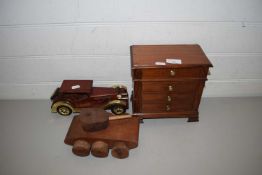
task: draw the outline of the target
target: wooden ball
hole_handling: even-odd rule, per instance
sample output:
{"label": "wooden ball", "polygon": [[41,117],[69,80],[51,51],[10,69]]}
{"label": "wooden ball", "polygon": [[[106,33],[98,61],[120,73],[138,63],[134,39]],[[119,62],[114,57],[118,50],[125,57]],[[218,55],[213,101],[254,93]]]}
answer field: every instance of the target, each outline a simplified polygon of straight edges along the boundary
{"label": "wooden ball", "polygon": [[114,145],[113,149],[112,147],[111,155],[116,158],[123,159],[128,157],[129,155],[129,149],[124,142],[116,142]]}
{"label": "wooden ball", "polygon": [[84,157],[84,156],[88,156],[90,154],[90,150],[91,146],[87,141],[83,140],[76,140],[74,143],[72,150],[72,152],[76,155]]}
{"label": "wooden ball", "polygon": [[108,144],[102,141],[97,141],[92,144],[91,152],[93,156],[98,157],[107,157],[108,155],[109,149]]}

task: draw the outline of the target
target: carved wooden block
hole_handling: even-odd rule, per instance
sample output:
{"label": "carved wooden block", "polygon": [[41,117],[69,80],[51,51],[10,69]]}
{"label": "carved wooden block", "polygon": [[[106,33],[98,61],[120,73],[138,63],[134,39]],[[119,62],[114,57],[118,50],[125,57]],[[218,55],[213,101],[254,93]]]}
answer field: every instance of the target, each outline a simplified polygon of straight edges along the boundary
{"label": "carved wooden block", "polygon": [[81,110],[79,117],[82,123],[82,126],[85,131],[89,132],[96,131],[104,129],[108,126],[109,117],[109,113],[108,113],[102,109],[98,108],[85,108]]}
{"label": "carved wooden block", "polygon": [[[139,129],[140,117],[131,117],[120,119],[113,120],[109,120],[108,127],[102,130],[91,132],[85,131],[82,126],[83,126],[83,121],[82,123],[80,115],[74,117],[70,126],[67,134],[65,138],[64,142],[69,145],[73,145],[73,151],[76,155],[85,156],[89,154],[90,149],[88,145],[89,143],[91,146],[91,152],[93,156],[100,157],[106,157],[107,155],[108,149],[112,149],[111,155],[118,158],[125,158],[129,156],[129,150],[138,147]],[[85,144],[76,144],[80,141]],[[86,145],[83,149],[82,145]]]}

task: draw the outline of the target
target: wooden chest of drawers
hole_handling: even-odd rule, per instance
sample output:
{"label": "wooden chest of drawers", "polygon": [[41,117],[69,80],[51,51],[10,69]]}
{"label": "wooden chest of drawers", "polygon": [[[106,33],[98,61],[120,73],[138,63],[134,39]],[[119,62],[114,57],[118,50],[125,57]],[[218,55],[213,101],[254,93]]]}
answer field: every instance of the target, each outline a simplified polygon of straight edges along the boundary
{"label": "wooden chest of drawers", "polygon": [[[157,118],[180,117],[188,118],[188,122],[198,121],[198,110],[204,86],[207,79],[208,71],[212,65],[199,45],[135,45],[131,47],[131,62],[133,85],[133,99],[132,97],[133,114],[141,117],[142,118]],[[179,64],[171,64],[166,62],[166,59],[172,59]]]}

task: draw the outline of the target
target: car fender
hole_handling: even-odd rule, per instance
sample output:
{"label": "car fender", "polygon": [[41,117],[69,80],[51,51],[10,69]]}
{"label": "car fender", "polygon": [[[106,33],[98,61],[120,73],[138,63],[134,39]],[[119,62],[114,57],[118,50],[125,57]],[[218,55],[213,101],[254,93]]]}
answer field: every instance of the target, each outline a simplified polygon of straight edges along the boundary
{"label": "car fender", "polygon": [[123,105],[123,106],[127,107],[127,103],[125,101],[117,100],[113,100],[109,102],[104,106],[104,109],[109,109],[113,106],[117,104],[119,105]]}

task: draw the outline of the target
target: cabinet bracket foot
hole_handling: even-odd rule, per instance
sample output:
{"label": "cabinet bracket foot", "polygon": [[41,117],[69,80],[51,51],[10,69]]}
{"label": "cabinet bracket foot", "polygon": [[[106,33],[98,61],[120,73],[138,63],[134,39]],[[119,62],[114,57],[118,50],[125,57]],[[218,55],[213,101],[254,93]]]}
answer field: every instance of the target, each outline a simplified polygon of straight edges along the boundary
{"label": "cabinet bracket foot", "polygon": [[199,120],[199,118],[197,117],[189,117],[187,122],[198,122]]}

